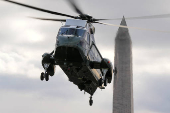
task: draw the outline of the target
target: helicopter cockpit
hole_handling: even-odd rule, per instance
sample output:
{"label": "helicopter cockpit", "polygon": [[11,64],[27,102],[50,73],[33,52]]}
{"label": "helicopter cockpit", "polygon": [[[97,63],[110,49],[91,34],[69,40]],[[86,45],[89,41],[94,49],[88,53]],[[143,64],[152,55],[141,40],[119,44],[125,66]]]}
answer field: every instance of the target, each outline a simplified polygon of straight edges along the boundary
{"label": "helicopter cockpit", "polygon": [[67,35],[72,36],[79,37],[83,37],[86,31],[87,30],[82,29],[72,28],[61,28],[59,31],[58,35],[61,36],[69,36]]}
{"label": "helicopter cockpit", "polygon": [[[95,32],[94,28],[92,24],[87,22],[86,20],[81,20],[67,19],[65,25],[61,27],[58,33],[56,42],[57,46],[61,46],[65,45],[64,46],[69,44],[69,46],[72,45],[77,46],[77,44],[82,43],[79,45],[84,46],[91,46],[92,42],[96,43],[95,42],[93,34],[95,33]],[[82,48],[87,48],[85,47],[84,47]]]}

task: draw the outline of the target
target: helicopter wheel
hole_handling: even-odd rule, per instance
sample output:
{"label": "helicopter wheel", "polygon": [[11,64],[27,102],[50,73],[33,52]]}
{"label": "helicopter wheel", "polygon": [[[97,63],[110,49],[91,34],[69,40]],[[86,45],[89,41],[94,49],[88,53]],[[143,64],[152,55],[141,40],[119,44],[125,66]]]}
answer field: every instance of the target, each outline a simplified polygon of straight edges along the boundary
{"label": "helicopter wheel", "polygon": [[40,77],[40,81],[41,79],[43,82],[44,78],[44,73],[42,72]]}
{"label": "helicopter wheel", "polygon": [[104,86],[107,86],[108,80],[106,78],[104,81]]}
{"label": "helicopter wheel", "polygon": [[92,97],[91,95],[89,102],[89,105],[92,106],[93,102]]}
{"label": "helicopter wheel", "polygon": [[45,80],[48,81],[49,80],[49,76],[47,72],[45,74]]}

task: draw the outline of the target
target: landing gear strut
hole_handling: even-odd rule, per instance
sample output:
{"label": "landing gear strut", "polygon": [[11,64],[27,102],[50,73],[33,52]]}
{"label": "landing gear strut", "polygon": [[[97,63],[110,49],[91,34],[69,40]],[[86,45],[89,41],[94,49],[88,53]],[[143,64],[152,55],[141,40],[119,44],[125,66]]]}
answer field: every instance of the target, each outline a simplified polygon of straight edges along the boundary
{"label": "landing gear strut", "polygon": [[90,96],[89,104],[91,107],[93,103],[92,96]]}
{"label": "landing gear strut", "polygon": [[103,82],[102,78],[100,78],[98,82],[99,82],[99,86],[102,86]]}
{"label": "landing gear strut", "polygon": [[108,82],[107,78],[105,78],[104,83],[105,88],[106,87]]}
{"label": "landing gear strut", "polygon": [[44,79],[44,77],[47,82],[49,79],[49,75],[47,71],[47,70],[50,65],[50,63],[44,63],[46,64],[42,64],[44,65],[45,73],[43,72],[41,73],[40,78],[43,82]]}

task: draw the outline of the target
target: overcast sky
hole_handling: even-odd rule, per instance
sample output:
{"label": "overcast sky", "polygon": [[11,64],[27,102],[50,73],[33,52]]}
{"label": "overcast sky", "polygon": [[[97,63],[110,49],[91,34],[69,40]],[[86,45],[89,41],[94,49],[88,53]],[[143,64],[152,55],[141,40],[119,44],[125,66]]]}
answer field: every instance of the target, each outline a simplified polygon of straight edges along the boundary
{"label": "overcast sky", "polygon": [[[0,111],[3,113],[62,113],[112,113],[113,82],[104,90],[97,90],[93,97],[94,103],[92,107],[89,106],[89,94],[84,94],[84,92],[79,91],[78,87],[71,83],[61,69],[57,65],[55,76],[47,82],[39,80],[40,74],[43,70],[41,63],[41,55],[45,52],[50,52],[54,49],[57,32],[62,24],[58,22],[49,22],[31,19],[26,16],[30,16],[52,18],[66,18],[44,13],[1,1],[0,2],[0,62]],[[170,92],[169,88],[170,84],[170,33],[155,32],[129,29],[133,45],[133,56],[134,100],[134,113],[169,113],[170,109]],[[170,13],[169,0],[99,0],[77,0],[78,4],[84,12],[91,15],[96,18],[120,18],[124,15],[125,17],[164,14]],[[97,45],[103,57],[109,58],[113,63],[114,55],[114,39],[118,28],[116,27],[94,24],[96,31],[95,37]],[[66,0],[16,0],[20,2],[51,10],[76,16],[77,15],[72,9]],[[134,27],[141,27],[145,28],[170,31],[170,18],[163,19],[127,20],[127,25]],[[107,23],[120,24],[121,20],[117,20],[115,21],[104,21]]]}

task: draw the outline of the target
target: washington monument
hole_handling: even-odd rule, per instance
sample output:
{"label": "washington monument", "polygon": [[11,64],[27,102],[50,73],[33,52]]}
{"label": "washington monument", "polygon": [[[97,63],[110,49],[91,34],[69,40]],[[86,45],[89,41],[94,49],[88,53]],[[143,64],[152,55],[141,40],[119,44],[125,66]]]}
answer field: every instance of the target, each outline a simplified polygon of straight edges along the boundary
{"label": "washington monument", "polygon": [[[133,81],[132,62],[132,45],[131,38],[129,34],[129,32],[127,28],[122,28],[120,27],[116,35],[115,42],[115,54],[114,65],[116,72],[114,77],[114,81],[113,102],[113,113],[132,113],[134,112],[133,105]],[[124,16],[123,18],[120,25],[127,26]]]}

